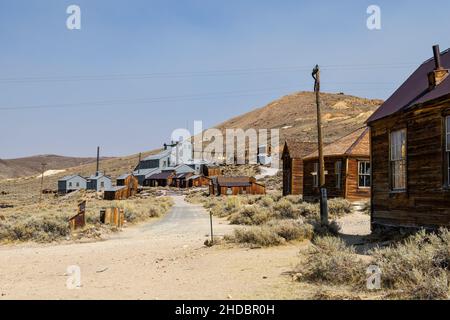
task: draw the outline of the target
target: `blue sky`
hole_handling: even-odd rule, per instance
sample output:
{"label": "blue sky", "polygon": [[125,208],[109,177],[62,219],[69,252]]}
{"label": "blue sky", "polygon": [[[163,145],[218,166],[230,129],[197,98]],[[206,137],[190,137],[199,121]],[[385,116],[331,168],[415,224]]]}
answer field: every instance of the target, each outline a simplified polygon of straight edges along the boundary
{"label": "blue sky", "polygon": [[[431,46],[437,42],[444,49],[450,47],[450,22],[447,15],[450,10],[449,1],[378,1],[224,0],[14,0],[0,0],[0,159],[40,154],[58,154],[74,156],[95,156],[97,144],[102,146],[103,155],[125,155],[153,149],[168,140],[173,129],[187,126],[192,130],[193,120],[202,120],[207,128],[229,118],[262,106],[286,94],[312,88],[310,70],[317,63],[323,66],[322,78],[324,91],[341,92],[365,97],[386,99],[421,62],[432,55]],[[382,14],[382,30],[370,32],[366,27],[367,7],[372,4],[380,5]],[[66,8],[72,4],[80,5],[82,12],[82,29],[70,31],[66,28]]]}

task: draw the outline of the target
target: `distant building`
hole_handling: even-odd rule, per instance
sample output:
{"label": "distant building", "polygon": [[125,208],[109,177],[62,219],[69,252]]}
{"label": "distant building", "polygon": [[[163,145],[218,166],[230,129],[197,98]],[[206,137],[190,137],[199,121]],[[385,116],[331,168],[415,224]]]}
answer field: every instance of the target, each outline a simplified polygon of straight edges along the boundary
{"label": "distant building", "polygon": [[177,142],[167,148],[171,148],[171,155],[170,159],[171,163],[175,166],[177,165],[184,164],[193,163],[193,150],[192,143],[188,140],[186,140],[181,142]]}
{"label": "distant building", "polygon": [[112,181],[110,177],[103,175],[105,174],[100,174],[98,175],[94,175],[88,178],[87,181],[87,190],[94,190],[98,192],[103,191],[112,187]]}
{"label": "distant building", "polygon": [[239,177],[221,176],[210,178],[209,193],[211,195],[221,196],[245,194],[246,195],[258,195],[265,194],[266,192],[265,186],[259,183],[257,183],[255,177]]}
{"label": "distant building", "polygon": [[159,173],[162,171],[158,168],[152,168],[150,169],[139,169],[134,171],[133,174],[138,180],[139,185],[142,186],[144,185],[144,181],[153,174]]}
{"label": "distant building", "polygon": [[63,194],[64,194],[79,190],[85,190],[87,187],[87,181],[85,178],[78,175],[69,175],[71,176],[66,176],[58,180],[58,193]]}
{"label": "distant building", "polygon": [[152,169],[163,169],[171,166],[171,150],[167,149],[162,151],[157,154],[149,156],[143,159],[136,168],[135,170]]}

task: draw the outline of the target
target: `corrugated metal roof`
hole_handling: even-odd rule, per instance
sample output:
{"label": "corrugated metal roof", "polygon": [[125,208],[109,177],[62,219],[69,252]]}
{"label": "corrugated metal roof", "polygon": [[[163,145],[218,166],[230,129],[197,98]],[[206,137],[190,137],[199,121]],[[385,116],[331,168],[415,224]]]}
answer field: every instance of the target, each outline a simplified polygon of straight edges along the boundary
{"label": "corrugated metal roof", "polygon": [[63,177],[57,181],[67,181],[72,179],[76,177],[79,177],[85,180],[87,179],[79,175],[69,175],[64,177]]}
{"label": "corrugated metal roof", "polygon": [[164,150],[159,153],[155,155],[151,155],[143,159],[142,161],[153,160],[158,160],[165,157],[170,156],[171,152],[171,150],[167,149],[168,150]]}
{"label": "corrugated metal roof", "polygon": [[129,177],[130,176],[132,175],[129,173],[125,173],[127,174],[123,174],[118,177],[117,176],[117,180],[123,180]]}
{"label": "corrugated metal roof", "polygon": [[[370,155],[369,140],[369,127],[363,127],[335,141],[328,145],[323,148],[324,157],[345,155],[347,156],[352,155]],[[310,154],[303,159],[309,159],[318,158],[318,150]]]}
{"label": "corrugated metal roof", "polygon": [[[435,69],[435,63],[433,58],[424,62],[380,107],[366,122],[369,123],[383,118],[400,111],[408,109],[416,105],[425,103],[429,101],[437,99],[450,94],[450,77],[447,77],[443,82],[433,89],[429,90],[428,74]],[[450,69],[450,49],[448,49],[441,53],[441,63],[443,68]]]}
{"label": "corrugated metal roof", "polygon": [[166,171],[165,171],[160,173],[154,174],[148,177],[147,179],[154,180],[164,180],[169,178],[174,173]]}

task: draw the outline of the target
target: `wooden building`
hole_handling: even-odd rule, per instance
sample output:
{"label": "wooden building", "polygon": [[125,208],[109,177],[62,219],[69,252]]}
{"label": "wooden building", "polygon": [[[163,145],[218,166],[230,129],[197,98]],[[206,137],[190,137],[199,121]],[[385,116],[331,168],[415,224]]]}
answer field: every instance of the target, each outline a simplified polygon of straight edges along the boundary
{"label": "wooden building", "polygon": [[433,47],[434,58],[424,62],[367,121],[371,131],[372,179],[372,210],[371,214],[372,226],[417,227],[427,227],[450,226],[450,79],[449,75],[450,61],[450,50],[440,53],[439,46]]}
{"label": "wooden building", "polygon": [[104,200],[122,200],[127,199],[137,194],[138,188],[138,179],[130,174],[125,174],[118,177],[116,184],[117,186],[109,188],[104,191]]}
{"label": "wooden building", "polygon": [[222,170],[220,166],[214,165],[204,165],[203,168],[203,175],[209,177],[219,176],[222,175]]}
{"label": "wooden building", "polygon": [[[370,152],[370,139],[369,128],[361,128],[338,140],[324,147],[324,153],[326,181],[325,186],[327,190],[329,198],[344,198],[350,201],[358,201],[370,198],[371,175]],[[319,169],[318,150],[303,159],[303,198],[307,200],[315,200],[319,198]]]}
{"label": "wooden building", "polygon": [[283,168],[283,196],[292,195],[303,195],[303,157],[311,153],[315,149],[317,148],[317,143],[301,142],[295,139],[287,139],[284,146],[281,157]]}
{"label": "wooden building", "polygon": [[211,178],[200,175],[194,175],[188,178],[187,177],[188,187],[200,187],[209,186],[211,181]]}
{"label": "wooden building", "polygon": [[173,171],[162,171],[162,172],[149,176],[144,182],[144,186],[153,187],[166,187],[171,185],[172,184],[172,180],[175,174]]}
{"label": "wooden building", "polygon": [[211,178],[209,187],[209,191],[210,195],[214,195],[219,196],[247,194],[250,195],[265,194],[266,192],[265,186],[256,182],[256,179],[252,177],[239,177],[219,176]]}
{"label": "wooden building", "polygon": [[190,172],[186,173],[180,173],[176,174],[172,177],[172,181],[171,185],[172,187],[181,188],[188,188],[189,186],[189,184],[188,179],[192,176],[194,176],[194,174]]}

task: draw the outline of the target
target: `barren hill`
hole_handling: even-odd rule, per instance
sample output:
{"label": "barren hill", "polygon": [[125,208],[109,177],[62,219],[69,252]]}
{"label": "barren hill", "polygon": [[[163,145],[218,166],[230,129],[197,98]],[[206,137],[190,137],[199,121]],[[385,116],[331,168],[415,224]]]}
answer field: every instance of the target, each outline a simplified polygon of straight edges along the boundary
{"label": "barren hill", "polygon": [[[281,146],[286,139],[294,139],[307,145],[317,141],[317,129],[315,94],[312,92],[299,92],[284,97],[271,103],[264,107],[256,109],[250,112],[231,119],[217,126],[217,128],[223,130],[227,128],[258,129],[280,129]],[[322,93],[321,100],[323,124],[323,131],[325,142],[329,143],[363,126],[368,117],[382,104],[383,100],[374,100],[341,94]]]}
{"label": "barren hill", "polygon": [[0,179],[13,178],[36,175],[41,172],[41,164],[46,162],[46,170],[56,170],[88,164],[96,161],[96,158],[87,158],[67,157],[55,155],[37,155],[39,156],[34,156],[22,158],[4,160],[0,159]]}

